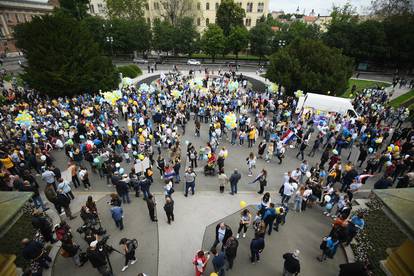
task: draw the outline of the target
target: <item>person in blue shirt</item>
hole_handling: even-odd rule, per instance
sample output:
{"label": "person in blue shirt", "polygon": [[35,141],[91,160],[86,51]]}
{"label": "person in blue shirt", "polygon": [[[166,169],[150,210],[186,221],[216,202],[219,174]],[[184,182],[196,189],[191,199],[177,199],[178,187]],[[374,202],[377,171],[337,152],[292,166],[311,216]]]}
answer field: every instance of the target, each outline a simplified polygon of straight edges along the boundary
{"label": "person in blue shirt", "polygon": [[121,230],[123,230],[124,227],[123,222],[123,211],[122,207],[118,206],[112,206],[110,209],[111,214],[113,219],[114,219],[117,229],[118,228]]}
{"label": "person in blue shirt", "polygon": [[266,209],[263,216],[263,220],[265,224],[265,230],[268,226],[268,235],[272,235],[271,234],[273,227],[273,223],[276,218],[276,212],[274,203],[270,203],[270,204],[269,208]]}
{"label": "person in blue shirt", "polygon": [[336,234],[333,235],[323,239],[324,240],[321,245],[322,255],[317,257],[317,259],[321,262],[325,261],[327,257],[332,258],[333,258],[336,253],[337,248],[339,244],[339,241]]}
{"label": "person in blue shirt", "polygon": [[365,226],[365,222],[363,218],[363,213],[361,212],[356,215],[352,216],[353,217],[349,220],[347,232],[348,233],[347,237],[347,241],[346,245],[349,245],[350,243],[359,231],[363,230],[364,226]]}
{"label": "person in blue shirt", "polygon": [[215,272],[220,276],[224,276],[225,274],[225,256],[224,252],[222,252],[218,253],[215,247],[211,251],[214,257],[213,256],[212,262],[214,269]]}

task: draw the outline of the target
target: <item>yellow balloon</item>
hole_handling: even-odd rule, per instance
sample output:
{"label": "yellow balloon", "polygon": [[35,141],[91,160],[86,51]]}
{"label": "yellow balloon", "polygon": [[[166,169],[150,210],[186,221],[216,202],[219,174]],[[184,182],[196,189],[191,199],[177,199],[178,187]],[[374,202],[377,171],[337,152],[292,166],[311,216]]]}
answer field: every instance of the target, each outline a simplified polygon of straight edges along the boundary
{"label": "yellow balloon", "polygon": [[218,276],[218,274],[214,272],[213,272],[209,275],[212,276]]}
{"label": "yellow balloon", "polygon": [[145,156],[141,154],[138,156],[141,161],[144,160],[145,157],[143,157]]}
{"label": "yellow balloon", "polygon": [[209,158],[211,158],[211,154],[209,152],[208,157]]}
{"label": "yellow balloon", "polygon": [[392,152],[392,147],[390,146],[386,149],[390,152]]}
{"label": "yellow balloon", "polygon": [[399,150],[399,146],[395,146],[394,149],[395,152],[398,152]]}
{"label": "yellow balloon", "polygon": [[117,144],[120,145],[122,144],[121,140],[117,140]]}
{"label": "yellow balloon", "polygon": [[248,204],[244,201],[240,201],[240,206],[241,208],[245,208],[247,205]]}

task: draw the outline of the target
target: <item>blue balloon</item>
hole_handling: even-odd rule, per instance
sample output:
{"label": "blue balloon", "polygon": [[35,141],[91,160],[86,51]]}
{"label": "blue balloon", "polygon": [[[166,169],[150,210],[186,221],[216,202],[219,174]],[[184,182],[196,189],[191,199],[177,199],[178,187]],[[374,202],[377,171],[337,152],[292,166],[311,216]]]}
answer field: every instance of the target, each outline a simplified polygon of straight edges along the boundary
{"label": "blue balloon", "polygon": [[331,207],[333,207],[331,203],[327,203],[326,208],[327,209],[329,210],[333,208]]}

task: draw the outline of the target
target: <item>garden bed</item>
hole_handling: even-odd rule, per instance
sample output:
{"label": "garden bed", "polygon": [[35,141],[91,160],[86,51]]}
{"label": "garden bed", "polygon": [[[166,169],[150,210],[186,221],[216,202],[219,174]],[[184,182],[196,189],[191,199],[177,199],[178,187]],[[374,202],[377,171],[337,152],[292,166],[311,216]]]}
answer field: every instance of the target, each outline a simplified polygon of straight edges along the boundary
{"label": "garden bed", "polygon": [[386,276],[380,266],[380,261],[385,260],[388,256],[386,252],[387,248],[399,247],[407,238],[407,237],[383,211],[383,203],[375,195],[367,205],[369,209],[361,209],[365,214],[364,218],[365,220],[365,229],[356,235],[355,242],[357,243],[351,245],[353,251],[355,256],[355,260],[363,262],[368,261],[372,266],[372,272],[376,275]]}

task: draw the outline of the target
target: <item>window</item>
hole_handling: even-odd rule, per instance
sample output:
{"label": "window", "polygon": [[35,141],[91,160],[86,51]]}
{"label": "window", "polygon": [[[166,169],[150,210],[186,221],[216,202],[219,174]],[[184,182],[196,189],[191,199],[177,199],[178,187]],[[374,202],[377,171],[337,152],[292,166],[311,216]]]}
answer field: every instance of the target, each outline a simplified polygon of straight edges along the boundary
{"label": "window", "polygon": [[149,4],[147,2],[145,5],[146,10],[148,11],[149,9]]}
{"label": "window", "polygon": [[151,19],[149,18],[147,18],[147,22],[150,26],[151,22]]}
{"label": "window", "polygon": [[157,10],[159,9],[159,3],[158,2],[154,2],[154,9]]}
{"label": "window", "polygon": [[201,24],[201,19],[199,18],[197,18],[197,26],[200,26]]}
{"label": "window", "polygon": [[257,13],[258,12],[259,13],[263,13],[264,11],[264,4],[265,3],[262,2],[258,3]]}
{"label": "window", "polygon": [[252,12],[253,10],[253,3],[252,2],[248,2],[247,5],[246,12]]}
{"label": "window", "polygon": [[242,6],[242,2],[238,2],[238,4],[241,8]]}
{"label": "window", "polygon": [[20,23],[19,13],[18,15],[16,12],[15,16],[16,18],[16,22],[19,23]]}
{"label": "window", "polygon": [[209,10],[210,9],[210,5],[208,1],[206,4],[206,10]]}
{"label": "window", "polygon": [[206,18],[206,26],[208,26],[210,22],[209,23],[209,18]]}
{"label": "window", "polygon": [[215,4],[215,9],[218,10],[219,8],[219,3],[217,1]]}
{"label": "window", "polygon": [[249,18],[247,18],[245,24],[245,26],[249,27],[250,25],[251,27],[251,19]]}
{"label": "window", "polygon": [[27,14],[24,14],[24,20],[25,22],[29,22],[29,18],[28,18]]}
{"label": "window", "polygon": [[90,11],[93,15],[95,13],[94,6],[93,4],[90,4]]}
{"label": "window", "polygon": [[201,8],[201,3],[199,1],[197,4],[197,10],[200,10]]}

